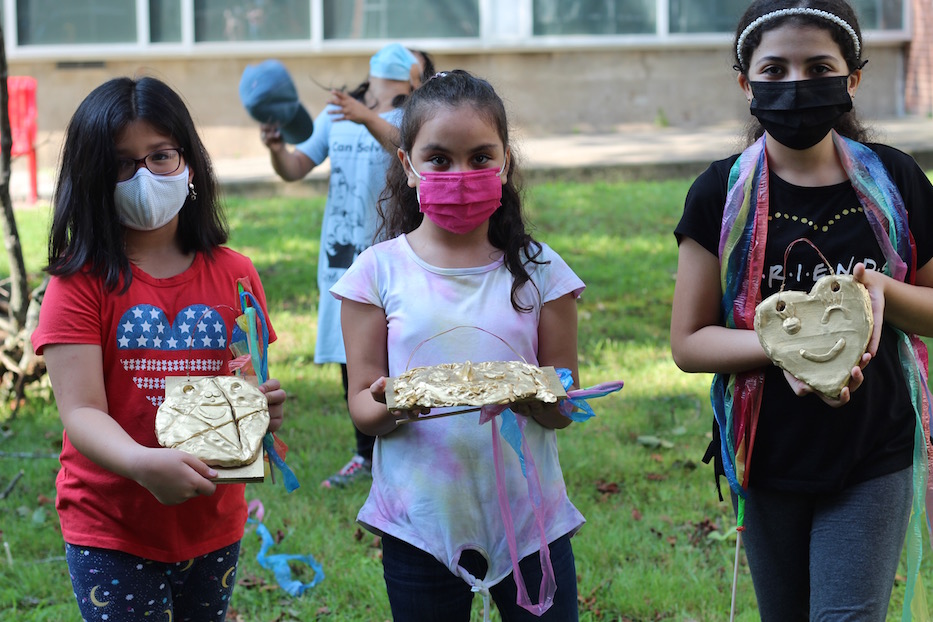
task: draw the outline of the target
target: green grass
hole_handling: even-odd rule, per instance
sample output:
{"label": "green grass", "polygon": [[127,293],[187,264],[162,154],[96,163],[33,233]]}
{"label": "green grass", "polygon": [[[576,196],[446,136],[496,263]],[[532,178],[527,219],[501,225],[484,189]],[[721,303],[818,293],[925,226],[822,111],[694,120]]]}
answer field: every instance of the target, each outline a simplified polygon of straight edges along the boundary
{"label": "green grass", "polygon": [[[527,204],[536,237],[554,247],[589,285],[579,306],[581,375],[584,386],[620,377],[627,384],[621,392],[593,402],[599,417],[558,433],[568,493],[589,521],[574,539],[582,621],[718,621],[728,619],[735,538],[717,539],[735,523],[729,505],[719,502],[712,482],[712,468],[699,462],[710,439],[709,376],[682,374],[671,361],[667,334],[678,250],[672,235],[689,181],[539,184],[529,189]],[[287,419],[281,436],[289,445],[288,461],[303,484],[291,495],[272,483],[247,486],[247,498],[259,498],[266,507],[265,525],[280,540],[272,552],[314,555],[323,566],[326,580],[299,598],[288,597],[255,559],[260,541],[248,526],[230,619],[240,621],[322,620],[376,622],[390,619],[377,543],[356,525],[355,516],[367,493],[364,486],[342,491],[324,491],[317,484],[347,459],[354,439],[342,397],[338,367],[313,365],[317,299],[315,276],[323,198],[232,199],[227,202],[233,236],[230,245],[252,257],[262,276],[279,341],[272,347],[270,369],[288,390]],[[0,424],[0,491],[23,469],[24,475],[0,507],[0,537],[9,545],[13,566],[0,551],[0,619],[77,621],[53,503],[61,428],[47,388],[36,387],[17,419]],[[45,258],[46,210],[36,209],[17,212],[29,269],[37,281]],[[738,585],[738,620],[758,620],[751,582],[743,565]],[[904,583],[900,578],[895,586],[890,619],[899,619]],[[310,579],[306,567],[294,566],[298,578]],[[482,620],[479,599],[475,600],[473,620]],[[933,580],[929,561],[923,569],[928,586]]]}

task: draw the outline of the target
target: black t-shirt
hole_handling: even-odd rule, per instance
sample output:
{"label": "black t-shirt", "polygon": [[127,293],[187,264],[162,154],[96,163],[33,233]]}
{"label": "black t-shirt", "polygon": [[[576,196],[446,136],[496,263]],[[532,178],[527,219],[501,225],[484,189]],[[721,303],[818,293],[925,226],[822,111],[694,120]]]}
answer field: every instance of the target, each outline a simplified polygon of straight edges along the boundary
{"label": "black t-shirt", "polygon": [[[798,492],[829,492],[911,466],[916,418],[898,356],[896,334],[884,325],[878,353],[865,370],[865,381],[842,408],[830,408],[816,396],[796,397],[777,366],[768,366],[749,476],[749,485]],[[884,256],[850,182],[822,187],[798,187],[770,174],[769,224],[761,291],[762,299],[780,290],[783,281],[785,290],[809,291],[817,279],[832,272],[809,243],[796,243],[785,260],[785,249],[797,238],[808,238],[829,261],[837,274],[850,274],[857,261],[880,270],[884,264]],[[868,144],[881,159],[900,192],[908,212],[909,225],[917,246],[917,267],[922,267],[933,255],[933,186],[911,156],[885,145]],[[674,231],[678,240],[689,236],[716,256],[730,170],[738,155],[715,162],[697,178],[686,197],[684,215]]]}

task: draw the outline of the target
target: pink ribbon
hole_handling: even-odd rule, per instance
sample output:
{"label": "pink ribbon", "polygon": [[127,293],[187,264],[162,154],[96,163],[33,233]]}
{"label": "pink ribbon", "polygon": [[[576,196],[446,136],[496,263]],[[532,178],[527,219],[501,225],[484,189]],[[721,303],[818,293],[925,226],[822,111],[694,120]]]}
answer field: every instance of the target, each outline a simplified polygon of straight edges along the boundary
{"label": "pink ribbon", "polygon": [[[541,487],[536,466],[524,434],[526,418],[516,416],[522,439],[522,448],[526,463],[526,481],[540,540],[539,558],[542,570],[542,577],[537,605],[531,603],[520,568],[513,520],[505,485],[501,461],[501,446],[498,428],[491,424],[497,490],[500,509],[505,529],[517,592],[516,603],[526,610],[537,616],[541,616],[551,607],[557,588],[549,552],[549,548],[540,508],[542,497]],[[505,410],[505,406],[495,406],[482,408],[480,422],[488,421]],[[492,410],[498,410],[493,415]]]}

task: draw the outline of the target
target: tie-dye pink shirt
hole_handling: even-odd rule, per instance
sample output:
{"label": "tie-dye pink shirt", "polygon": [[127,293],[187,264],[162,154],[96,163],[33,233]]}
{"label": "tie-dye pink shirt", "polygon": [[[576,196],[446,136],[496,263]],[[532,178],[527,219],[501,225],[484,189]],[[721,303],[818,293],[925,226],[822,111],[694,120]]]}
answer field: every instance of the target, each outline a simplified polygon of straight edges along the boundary
{"label": "tie-dye pink shirt", "polygon": [[[509,299],[513,278],[501,260],[478,268],[436,268],[419,259],[403,235],[365,250],[330,291],[339,299],[344,298],[384,308],[388,323],[389,376],[396,376],[410,367],[463,361],[515,360],[518,352],[528,363],[537,364],[538,328],[541,305],[570,293],[577,298],[585,286],[558,254],[545,245],[539,259],[549,262],[542,265],[529,264],[532,280],[521,289],[521,305],[533,307],[529,313],[516,312]],[[373,461],[373,485],[357,520],[375,534],[387,533],[434,555],[455,574],[461,550],[472,548],[482,552],[490,562],[484,584],[495,585],[513,570],[497,497],[490,424],[478,425],[479,414],[475,412],[400,426],[395,432],[377,438]],[[559,461],[555,431],[530,420],[524,431],[540,476],[544,496],[541,513],[549,542],[578,529],[585,519],[568,499]],[[536,552],[541,544],[518,457],[503,443],[504,470],[520,557]],[[463,328],[432,338],[456,326],[474,326],[482,329]]]}

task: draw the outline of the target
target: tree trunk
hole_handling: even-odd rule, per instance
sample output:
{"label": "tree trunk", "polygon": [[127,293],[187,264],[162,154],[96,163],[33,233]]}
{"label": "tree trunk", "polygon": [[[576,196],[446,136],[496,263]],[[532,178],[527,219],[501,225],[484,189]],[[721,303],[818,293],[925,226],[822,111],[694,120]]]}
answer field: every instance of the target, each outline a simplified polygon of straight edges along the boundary
{"label": "tree trunk", "polygon": [[0,28],[0,203],[2,210],[0,221],[10,268],[9,289],[0,295],[0,398],[9,403],[12,419],[24,400],[26,385],[41,379],[45,372],[44,360],[31,349],[30,337],[38,321],[38,313],[45,285],[44,281],[31,297],[28,288],[28,279],[10,194],[12,135],[9,114],[8,67],[5,52],[5,41],[2,28]]}
{"label": "tree trunk", "polygon": [[2,228],[4,236],[4,242],[10,266],[10,284],[8,318],[10,333],[17,333],[25,324],[29,298],[27,276],[20,239],[17,228],[10,193],[12,138],[9,115],[7,76],[8,69],[5,51],[5,40],[2,28],[0,28],[0,204],[2,204]]}

